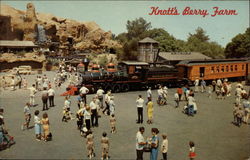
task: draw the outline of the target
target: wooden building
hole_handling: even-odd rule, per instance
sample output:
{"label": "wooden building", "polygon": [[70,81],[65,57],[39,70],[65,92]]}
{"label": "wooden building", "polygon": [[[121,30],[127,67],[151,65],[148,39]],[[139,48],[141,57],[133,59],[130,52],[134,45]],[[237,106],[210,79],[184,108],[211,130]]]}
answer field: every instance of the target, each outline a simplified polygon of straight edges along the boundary
{"label": "wooden building", "polygon": [[139,54],[138,59],[139,61],[144,62],[150,63],[155,62],[157,56],[159,44],[159,42],[155,41],[155,40],[148,37],[138,42],[138,50]]}
{"label": "wooden building", "polygon": [[185,60],[208,60],[212,58],[210,57],[209,57],[198,52],[159,52],[159,54],[157,58],[157,62],[160,62],[171,65],[175,65],[179,63],[180,61]]}
{"label": "wooden building", "polygon": [[32,41],[16,41],[4,40],[0,40],[0,52],[3,53],[12,53],[24,51],[28,52],[32,52],[33,50],[38,48],[37,44],[36,46]]}
{"label": "wooden building", "polygon": [[199,79],[209,80],[218,79],[228,78],[228,79],[232,78],[245,79],[246,77],[250,72],[249,67],[249,61],[248,61],[244,59],[224,59],[220,60],[216,59],[217,60],[207,60],[203,61],[195,60],[185,61],[181,61],[177,66],[180,78],[187,78],[192,81],[193,81],[198,78]]}

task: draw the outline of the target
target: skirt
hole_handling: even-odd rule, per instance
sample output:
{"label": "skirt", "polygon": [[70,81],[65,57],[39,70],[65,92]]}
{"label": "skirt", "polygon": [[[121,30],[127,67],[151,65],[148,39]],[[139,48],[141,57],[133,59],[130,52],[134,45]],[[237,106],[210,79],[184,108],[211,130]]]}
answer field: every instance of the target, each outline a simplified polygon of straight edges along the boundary
{"label": "skirt", "polygon": [[34,126],[35,130],[35,134],[41,134],[42,130],[41,128],[41,124],[35,124],[35,128]]}

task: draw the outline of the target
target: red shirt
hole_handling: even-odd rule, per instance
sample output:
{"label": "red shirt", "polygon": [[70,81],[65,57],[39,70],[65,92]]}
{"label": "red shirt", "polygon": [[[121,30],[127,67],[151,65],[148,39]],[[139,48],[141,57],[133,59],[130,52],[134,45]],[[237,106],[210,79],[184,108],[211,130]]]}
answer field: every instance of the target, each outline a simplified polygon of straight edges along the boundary
{"label": "red shirt", "polygon": [[182,94],[183,92],[182,88],[178,88],[177,91],[178,94]]}

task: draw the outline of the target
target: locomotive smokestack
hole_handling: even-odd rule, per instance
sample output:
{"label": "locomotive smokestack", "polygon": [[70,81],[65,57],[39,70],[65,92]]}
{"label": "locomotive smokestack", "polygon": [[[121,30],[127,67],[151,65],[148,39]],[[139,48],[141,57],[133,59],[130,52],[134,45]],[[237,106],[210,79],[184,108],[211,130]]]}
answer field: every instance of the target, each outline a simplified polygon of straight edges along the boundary
{"label": "locomotive smokestack", "polygon": [[89,62],[90,62],[88,58],[86,57],[85,57],[82,62],[84,65],[85,72],[88,71]]}

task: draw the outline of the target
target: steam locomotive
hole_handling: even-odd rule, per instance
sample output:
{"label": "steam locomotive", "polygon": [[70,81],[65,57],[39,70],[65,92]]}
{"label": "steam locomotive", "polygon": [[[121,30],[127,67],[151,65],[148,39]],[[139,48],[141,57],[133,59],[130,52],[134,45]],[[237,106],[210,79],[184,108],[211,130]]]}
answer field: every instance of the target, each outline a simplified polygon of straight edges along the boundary
{"label": "steam locomotive", "polygon": [[188,84],[189,82],[187,78],[180,78],[177,69],[172,66],[166,65],[162,65],[158,66],[143,62],[129,61],[123,61],[119,62],[116,69],[115,65],[111,63],[107,65],[107,69],[106,70],[98,68],[98,65],[93,65],[91,71],[88,71],[84,64],[79,64],[77,68],[81,78],[81,85],[85,85],[87,88],[91,89],[92,92],[96,92],[98,88],[102,87],[105,91],[110,90],[115,93],[120,92],[125,92],[131,90],[139,90],[147,88],[147,87],[156,88],[158,84],[162,84],[162,85],[170,87]]}

